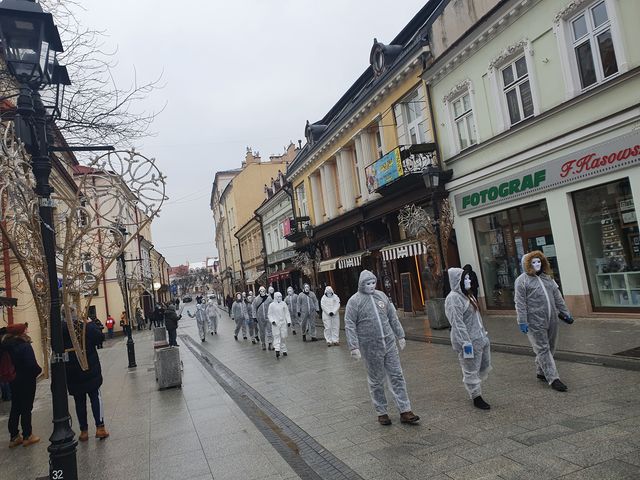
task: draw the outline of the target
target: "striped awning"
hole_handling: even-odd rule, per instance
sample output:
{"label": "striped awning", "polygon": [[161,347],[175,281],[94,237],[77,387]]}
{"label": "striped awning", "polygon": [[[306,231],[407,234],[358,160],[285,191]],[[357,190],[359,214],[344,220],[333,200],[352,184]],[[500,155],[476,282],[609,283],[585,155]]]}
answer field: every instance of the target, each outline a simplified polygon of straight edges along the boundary
{"label": "striped awning", "polygon": [[353,267],[357,267],[361,265],[361,260],[363,255],[368,252],[364,251],[361,251],[340,257],[337,264],[339,269],[349,268]]}
{"label": "striped awning", "polygon": [[420,255],[427,253],[427,249],[425,244],[419,241],[412,240],[410,241],[402,242],[385,247],[380,250],[384,260],[392,260]]}
{"label": "striped awning", "polygon": [[336,265],[339,258],[340,257],[337,257],[321,261],[319,264],[318,271],[321,272],[331,271],[336,269]]}

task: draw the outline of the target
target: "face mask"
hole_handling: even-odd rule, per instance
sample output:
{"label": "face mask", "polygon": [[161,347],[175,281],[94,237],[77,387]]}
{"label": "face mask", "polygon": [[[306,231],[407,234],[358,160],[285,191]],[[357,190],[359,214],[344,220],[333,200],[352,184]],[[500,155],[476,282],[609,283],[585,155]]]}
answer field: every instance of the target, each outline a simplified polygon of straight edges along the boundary
{"label": "face mask", "polygon": [[282,298],[281,294],[277,294],[276,296],[275,294],[275,299],[276,303],[281,303],[282,299]]}
{"label": "face mask", "polygon": [[274,289],[273,287],[269,287],[269,294],[273,294],[275,290]]}
{"label": "face mask", "polygon": [[241,295],[237,295],[236,299],[239,301],[242,299]]}
{"label": "face mask", "polygon": [[288,295],[293,295],[293,290],[290,286],[287,290]]}
{"label": "face mask", "polygon": [[333,296],[333,292],[326,292],[326,296],[330,297]]}
{"label": "face mask", "polygon": [[535,272],[540,272],[540,271],[542,267],[542,263],[540,259],[536,257],[532,261],[532,265],[534,269]]}
{"label": "face mask", "polygon": [[246,293],[243,293],[242,296],[242,298],[246,298]]}
{"label": "face mask", "polygon": [[304,291],[305,293],[309,293],[310,289],[309,286],[304,286]]}
{"label": "face mask", "polygon": [[376,280],[370,280],[365,283],[365,293],[369,294],[373,294],[375,292],[376,286]]}
{"label": "face mask", "polygon": [[262,297],[263,296],[266,294],[266,290],[264,288],[260,288],[259,293]]}
{"label": "face mask", "polygon": [[464,287],[467,291],[471,289],[471,279],[469,275],[465,275],[464,280]]}

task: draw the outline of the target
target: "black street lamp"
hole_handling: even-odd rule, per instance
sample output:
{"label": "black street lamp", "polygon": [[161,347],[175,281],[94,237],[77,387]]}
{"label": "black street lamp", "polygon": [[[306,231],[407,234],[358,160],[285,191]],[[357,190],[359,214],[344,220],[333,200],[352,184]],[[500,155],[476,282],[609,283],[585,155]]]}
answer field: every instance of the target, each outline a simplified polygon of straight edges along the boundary
{"label": "black street lamp", "polygon": [[39,198],[39,212],[44,253],[46,261],[50,295],[51,381],[53,420],[53,431],[49,439],[49,479],[77,480],[76,441],[69,414],[63,336],[57,273],[55,231],[48,226],[53,224],[53,204],[51,197],[53,190],[49,182],[52,167],[47,136],[47,113],[38,92],[42,87],[56,82],[65,83],[60,77],[54,79],[55,54],[63,50],[58,31],[51,14],[44,12],[38,3],[27,0],[5,0],[0,3],[0,37],[8,70],[20,85],[15,120],[17,134],[27,147],[32,157],[32,168],[36,183],[35,191]]}
{"label": "black street lamp", "polygon": [[[131,325],[132,320],[129,302],[129,294],[126,270],[126,264],[124,248],[117,259],[122,276],[121,280],[122,284],[123,298],[125,310],[125,314],[127,318],[127,322],[124,327],[124,330],[127,336],[128,369],[137,367],[135,356],[135,344],[133,340]],[[127,244],[125,240],[128,233],[123,225],[117,223],[116,227],[121,234],[123,244]]]}
{"label": "black street lamp", "polygon": [[427,191],[431,193],[431,199],[434,213],[433,228],[434,226],[437,242],[441,273],[443,277],[443,296],[446,296],[446,265],[441,237],[440,222],[440,202],[448,196],[448,192],[445,189],[445,184],[452,179],[453,170],[442,171],[440,167],[434,164],[430,164],[422,171],[423,180]]}

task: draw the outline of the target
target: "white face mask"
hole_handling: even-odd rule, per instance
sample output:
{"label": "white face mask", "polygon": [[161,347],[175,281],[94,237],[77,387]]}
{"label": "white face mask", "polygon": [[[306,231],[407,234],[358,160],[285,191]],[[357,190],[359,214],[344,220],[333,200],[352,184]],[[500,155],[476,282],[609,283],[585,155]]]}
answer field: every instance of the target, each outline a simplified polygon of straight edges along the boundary
{"label": "white face mask", "polygon": [[293,290],[290,286],[287,290],[288,295],[293,295]]}
{"label": "white face mask", "polygon": [[333,296],[333,292],[326,292],[326,296],[330,297]]}
{"label": "white face mask", "polygon": [[269,287],[268,292],[269,290],[269,294],[273,294],[274,293],[274,289],[273,287]]}
{"label": "white face mask", "polygon": [[309,286],[304,286],[304,291],[305,293],[309,293],[310,289]]}
{"label": "white face mask", "polygon": [[264,288],[260,288],[259,290],[259,294],[263,296],[266,294],[266,290]]}
{"label": "white face mask", "polygon": [[471,289],[471,284],[472,284],[470,276],[467,273],[464,278],[464,287],[467,291]]}
{"label": "white face mask", "polygon": [[237,295],[236,298],[239,302],[242,298],[241,295]]}
{"label": "white face mask", "polygon": [[532,265],[534,269],[535,272],[539,272],[540,271],[542,267],[542,263],[540,259],[536,257],[532,261]]}
{"label": "white face mask", "polygon": [[274,298],[276,303],[280,303],[282,300],[282,295],[280,294],[276,294]]}
{"label": "white face mask", "polygon": [[365,283],[365,293],[369,294],[373,294],[375,292],[377,281],[375,280],[370,280]]}

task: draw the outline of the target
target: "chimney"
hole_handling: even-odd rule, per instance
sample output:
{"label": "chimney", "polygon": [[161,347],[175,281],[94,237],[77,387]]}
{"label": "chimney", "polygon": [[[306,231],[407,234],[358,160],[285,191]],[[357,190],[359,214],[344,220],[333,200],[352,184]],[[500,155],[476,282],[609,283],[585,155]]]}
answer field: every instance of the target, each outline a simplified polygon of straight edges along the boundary
{"label": "chimney", "polygon": [[298,143],[298,149],[301,149],[302,147],[302,142],[299,138]]}

